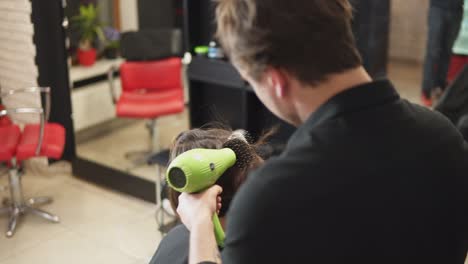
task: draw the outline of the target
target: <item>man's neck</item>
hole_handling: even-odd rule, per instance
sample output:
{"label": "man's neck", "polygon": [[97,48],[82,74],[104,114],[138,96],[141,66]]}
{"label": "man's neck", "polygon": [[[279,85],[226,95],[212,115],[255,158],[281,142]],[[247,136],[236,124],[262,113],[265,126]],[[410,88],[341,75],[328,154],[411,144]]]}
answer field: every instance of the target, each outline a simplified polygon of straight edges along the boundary
{"label": "man's neck", "polygon": [[297,91],[296,95],[295,104],[296,110],[301,124],[305,122],[320,106],[336,95],[342,92],[367,83],[372,82],[372,79],[363,67],[357,67],[359,68],[352,69],[342,73],[329,76],[327,80],[313,87],[302,87],[296,90]]}

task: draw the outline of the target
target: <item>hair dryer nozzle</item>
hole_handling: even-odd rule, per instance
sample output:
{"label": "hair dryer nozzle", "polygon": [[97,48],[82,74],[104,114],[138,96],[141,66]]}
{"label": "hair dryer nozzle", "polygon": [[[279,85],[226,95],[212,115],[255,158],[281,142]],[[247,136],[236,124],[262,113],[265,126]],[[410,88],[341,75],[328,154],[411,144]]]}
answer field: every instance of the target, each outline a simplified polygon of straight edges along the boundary
{"label": "hair dryer nozzle", "polygon": [[168,172],[167,179],[174,187],[178,188],[182,188],[186,186],[187,182],[187,177],[183,170],[179,168],[175,167],[174,167]]}

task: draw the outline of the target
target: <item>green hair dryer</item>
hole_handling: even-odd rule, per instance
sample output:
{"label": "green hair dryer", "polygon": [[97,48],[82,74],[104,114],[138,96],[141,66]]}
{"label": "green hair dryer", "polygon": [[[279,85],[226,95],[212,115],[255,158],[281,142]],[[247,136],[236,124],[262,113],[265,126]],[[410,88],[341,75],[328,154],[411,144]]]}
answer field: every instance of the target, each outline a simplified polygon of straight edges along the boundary
{"label": "green hair dryer", "polygon": [[[170,187],[179,192],[192,193],[196,193],[204,190],[214,185],[221,175],[228,169],[236,164],[236,154],[231,148],[224,148],[222,149],[193,149],[183,153],[174,159],[170,164],[167,171],[167,181]],[[224,247],[224,242],[225,234],[216,213],[213,217],[214,228],[216,240],[220,247]]]}

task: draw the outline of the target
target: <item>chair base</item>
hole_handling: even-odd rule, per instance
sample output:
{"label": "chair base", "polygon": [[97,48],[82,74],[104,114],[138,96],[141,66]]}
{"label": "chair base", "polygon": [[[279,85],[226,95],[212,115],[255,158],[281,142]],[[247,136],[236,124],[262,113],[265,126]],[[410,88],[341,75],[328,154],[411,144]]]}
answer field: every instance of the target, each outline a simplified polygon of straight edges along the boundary
{"label": "chair base", "polygon": [[125,170],[129,172],[137,168],[144,166],[148,164],[148,160],[154,153],[159,151],[159,146],[157,143],[158,132],[157,127],[157,119],[153,119],[147,121],[145,125],[148,130],[150,134],[150,138],[151,142],[148,150],[134,151],[129,152],[125,153],[125,158],[131,161],[132,166]]}
{"label": "chair base", "polygon": [[6,237],[10,238],[13,236],[17,228],[18,223],[20,218],[26,214],[33,214],[51,222],[55,223],[59,223],[60,221],[59,217],[38,208],[39,206],[51,203],[53,198],[47,197],[41,197],[31,198],[25,201],[22,194],[21,176],[20,175],[17,168],[11,168],[9,175],[9,187],[11,195],[10,200],[8,199],[3,202],[4,207],[0,208],[0,215],[5,214],[9,214],[8,228],[7,226]]}
{"label": "chair base", "polygon": [[40,205],[52,202],[51,198],[41,197],[37,198],[32,198],[28,200],[43,199],[49,199],[51,202],[45,202],[30,204],[29,202],[21,206],[15,206],[11,205],[1,208],[0,209],[0,214],[9,214],[9,220],[7,229],[6,233],[6,237],[11,238],[14,234],[16,230],[18,221],[24,214],[30,213],[40,217],[51,222],[55,223],[59,223],[60,221],[59,217],[48,212],[42,210],[36,207]]}

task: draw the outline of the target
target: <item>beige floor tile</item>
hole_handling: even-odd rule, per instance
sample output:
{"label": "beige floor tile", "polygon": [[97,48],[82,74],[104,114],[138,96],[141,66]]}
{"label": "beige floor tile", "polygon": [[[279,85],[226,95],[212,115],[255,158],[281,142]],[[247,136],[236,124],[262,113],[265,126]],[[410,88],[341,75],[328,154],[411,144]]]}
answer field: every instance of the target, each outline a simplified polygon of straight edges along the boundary
{"label": "beige floor tile", "polygon": [[388,68],[388,75],[390,80],[392,80],[397,89],[403,98],[407,99],[412,102],[416,103],[420,103],[420,97],[422,81],[422,65],[416,63],[397,61],[390,61]]}
{"label": "beige floor tile", "polygon": [[156,209],[156,205],[153,203],[147,202],[129,195],[124,194],[119,192],[96,185],[93,183],[85,181],[75,177],[71,177],[66,180],[66,182],[79,188],[82,188],[97,195],[101,196],[113,202],[117,205],[122,206],[130,211],[135,212],[140,212],[153,211]]}
{"label": "beige floor tile", "polygon": [[[59,173],[53,173],[55,172],[38,174],[36,173],[32,173],[25,169],[23,177],[22,175],[23,190],[25,197],[29,197],[34,194],[39,194],[43,196],[51,195],[46,193],[40,194],[41,190],[49,188],[53,186],[59,185],[65,181],[66,179],[71,177],[71,174]],[[8,187],[8,175],[0,176],[0,186]],[[2,192],[6,196],[10,195],[8,189],[6,189],[1,192],[0,190],[0,197]]]}
{"label": "beige floor tile", "polygon": [[[47,240],[58,234],[65,232],[67,230],[63,225],[50,223],[33,215],[27,215],[21,218],[18,224],[17,231],[13,238],[7,239],[4,234],[6,230],[8,219],[8,215],[0,215],[0,261],[18,252],[29,249],[42,241]],[[23,192],[26,198],[37,196],[54,196],[55,192],[53,191],[61,186],[67,177],[70,178],[72,176],[56,172],[53,165],[50,170],[51,174],[45,173],[44,168],[40,170],[35,170],[34,173],[26,172],[22,178],[23,184]],[[0,186],[8,187],[8,175],[3,175],[0,179]],[[3,189],[0,192],[0,201],[9,197],[9,189]]]}
{"label": "beige floor tile", "polygon": [[18,253],[14,255],[1,264],[17,264],[36,263],[59,264],[67,263],[68,264],[80,264],[84,263],[91,264],[98,264],[107,263],[120,264],[136,263],[139,259],[130,256],[119,250],[105,246],[97,242],[91,241],[82,237],[81,235],[73,232],[65,232],[49,240],[45,240],[37,246],[24,252]]}
{"label": "beige floor tile", "polygon": [[[54,203],[41,208],[61,216],[61,224],[52,224],[29,215],[20,225],[17,233],[11,240],[0,235],[0,263],[3,264],[31,262],[35,259],[44,259],[48,261],[36,263],[143,263],[148,261],[156,249],[161,237],[157,229],[155,218],[155,205],[120,193],[102,188],[68,175],[64,180],[51,185],[48,178],[38,177],[33,181],[25,181],[25,189],[32,183],[42,185],[40,189],[32,189],[31,194],[41,193],[54,196]],[[93,247],[104,247],[102,251],[93,254],[87,244],[97,244]],[[0,229],[3,225],[6,229],[7,217],[0,217]],[[73,258],[73,262],[65,261],[67,255]],[[63,243],[62,248],[55,249],[59,243]],[[78,255],[91,255],[79,259]],[[72,248],[76,250],[76,254],[69,252]],[[54,256],[55,252],[58,256]]]}
{"label": "beige floor tile", "polygon": [[48,222],[32,215],[28,215],[22,218],[18,225],[15,235],[11,238],[6,238],[5,233],[7,227],[8,219],[6,216],[0,216],[0,262],[14,255],[24,251],[27,251],[36,246],[63,233],[67,232],[66,228],[62,225]]}
{"label": "beige floor tile", "polygon": [[[81,235],[85,238],[91,241],[97,241],[102,244],[120,250],[127,250],[129,254],[137,259],[146,259],[153,254],[160,240],[160,236],[157,230],[156,222],[154,217],[155,209],[155,205],[90,184],[77,179],[68,179],[55,196],[56,203],[50,205],[50,209],[62,217],[62,222],[65,227]],[[134,241],[135,245],[126,245],[127,241]],[[68,206],[74,204],[76,206]]]}
{"label": "beige floor tile", "polygon": [[[156,205],[93,184],[74,177],[64,172],[65,165],[61,164],[59,169],[54,165],[43,174],[44,170],[36,170],[32,172],[27,172],[23,177],[23,186],[26,197],[47,195],[54,197],[54,203],[41,208],[61,217],[61,223],[53,224],[29,215],[20,222],[16,235],[11,240],[2,235],[7,225],[7,217],[0,217],[0,263],[4,264],[19,263],[125,263],[135,264],[148,262],[160,242],[161,236],[157,229],[154,213],[156,209]],[[8,190],[0,190],[0,198],[9,196]],[[7,177],[0,177],[0,185],[7,185]]]}
{"label": "beige floor tile", "polygon": [[103,226],[84,225],[73,229],[85,238],[90,240],[97,241],[105,245],[119,250],[123,252],[127,255],[131,256],[141,261],[145,261],[148,263],[155,251],[161,239],[161,235],[157,229],[157,226],[154,215],[154,211],[132,215],[130,215],[118,219]]}
{"label": "beige floor tile", "polygon": [[89,191],[82,187],[64,182],[63,184],[56,186],[51,186],[50,188],[42,190],[41,193],[51,194],[54,198],[54,202],[42,208],[60,216],[61,218],[61,223],[64,227],[73,229],[78,226],[85,225],[104,225],[113,221],[124,215],[128,215],[134,212],[132,210],[114,202],[103,195]]}

